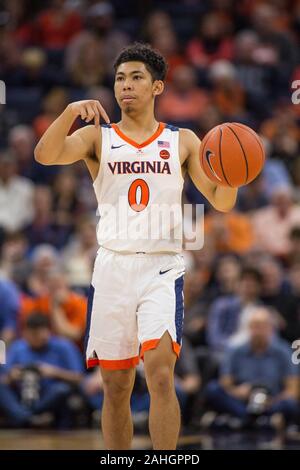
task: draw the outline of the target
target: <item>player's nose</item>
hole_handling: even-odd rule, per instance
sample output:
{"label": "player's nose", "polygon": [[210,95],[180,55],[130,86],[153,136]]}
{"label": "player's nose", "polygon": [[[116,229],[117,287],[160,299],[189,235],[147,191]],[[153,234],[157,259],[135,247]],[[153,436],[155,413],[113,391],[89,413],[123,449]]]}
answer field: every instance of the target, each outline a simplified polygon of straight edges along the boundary
{"label": "player's nose", "polygon": [[132,89],[132,82],[128,80],[124,80],[123,86],[123,90],[127,90]]}

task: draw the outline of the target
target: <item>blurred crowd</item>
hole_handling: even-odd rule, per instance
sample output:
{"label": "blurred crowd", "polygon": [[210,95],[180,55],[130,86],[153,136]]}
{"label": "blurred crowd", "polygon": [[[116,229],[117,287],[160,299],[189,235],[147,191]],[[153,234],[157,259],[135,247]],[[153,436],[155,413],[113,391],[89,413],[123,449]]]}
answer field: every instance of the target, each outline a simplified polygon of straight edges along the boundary
{"label": "blurred crowd", "polygon": [[[7,363],[0,373],[0,420],[11,426],[52,426],[69,427],[90,425],[100,409],[103,398],[100,371],[86,372],[83,355],[87,297],[97,247],[96,232],[96,202],[90,177],[83,163],[66,166],[42,166],[33,159],[33,150],[38,139],[70,102],[88,98],[99,99],[114,123],[120,118],[113,94],[113,60],[123,47],[135,40],[143,40],[157,48],[167,59],[169,66],[165,93],[156,102],[158,120],[194,130],[201,138],[214,126],[227,121],[237,121],[250,126],[260,134],[266,150],[266,163],[262,174],[251,184],[240,189],[236,207],[229,214],[214,211],[188,179],[185,185],[183,202],[204,204],[204,248],[198,251],[184,251],[187,269],[185,279],[185,322],[182,355],[176,366],[176,384],[185,424],[200,420],[207,406],[245,422],[255,407],[254,390],[263,390],[267,397],[264,410],[266,416],[281,412],[287,420],[299,421],[299,369],[292,361],[292,344],[300,336],[300,106],[292,102],[293,82],[300,79],[300,0],[163,0],[134,1],[50,0],[42,2],[35,0],[0,0],[0,79],[6,83],[6,105],[0,105],[0,335],[7,345]],[[141,366],[138,371],[132,402],[137,424],[148,413],[149,399]],[[70,132],[84,124],[76,120]]]}

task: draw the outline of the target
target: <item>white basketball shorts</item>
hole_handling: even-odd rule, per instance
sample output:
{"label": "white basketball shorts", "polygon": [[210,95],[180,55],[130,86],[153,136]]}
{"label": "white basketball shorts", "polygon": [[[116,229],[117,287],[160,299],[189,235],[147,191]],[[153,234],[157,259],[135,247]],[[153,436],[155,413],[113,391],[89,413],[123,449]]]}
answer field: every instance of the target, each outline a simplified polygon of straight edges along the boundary
{"label": "white basketball shorts", "polygon": [[183,288],[184,262],[182,254],[147,254],[143,253],[129,254],[122,254],[101,247],[98,252],[94,267],[88,300],[86,338],[85,342],[87,366],[92,367],[98,365],[104,368],[114,370],[124,369],[135,367],[143,357],[145,351],[156,348],[162,335],[168,331],[172,339],[174,352],[179,356],[181,345],[184,312],[183,303]]}

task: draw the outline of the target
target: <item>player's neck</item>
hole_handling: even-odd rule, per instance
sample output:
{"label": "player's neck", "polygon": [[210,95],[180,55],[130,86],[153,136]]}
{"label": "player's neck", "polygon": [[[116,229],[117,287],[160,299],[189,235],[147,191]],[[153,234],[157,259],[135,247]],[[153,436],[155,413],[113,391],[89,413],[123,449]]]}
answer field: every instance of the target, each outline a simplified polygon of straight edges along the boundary
{"label": "player's neck", "polygon": [[118,124],[118,126],[125,134],[129,134],[137,132],[144,134],[148,134],[152,135],[156,131],[159,124],[155,117],[153,113],[149,114],[148,116],[144,114],[139,116],[130,116],[124,113],[123,112],[121,119]]}

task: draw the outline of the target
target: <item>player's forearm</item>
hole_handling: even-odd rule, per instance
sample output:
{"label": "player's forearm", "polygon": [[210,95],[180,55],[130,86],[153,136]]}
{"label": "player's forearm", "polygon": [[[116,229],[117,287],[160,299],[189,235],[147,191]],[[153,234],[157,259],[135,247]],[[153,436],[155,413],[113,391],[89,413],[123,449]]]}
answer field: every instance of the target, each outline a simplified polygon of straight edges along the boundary
{"label": "player's forearm", "polygon": [[49,164],[53,164],[59,157],[64,148],[65,140],[72,125],[74,121],[75,117],[71,110],[70,106],[67,106],[63,113],[53,122],[43,135],[38,143],[35,148],[34,155],[36,160],[40,163],[45,165]]}
{"label": "player's forearm", "polygon": [[234,206],[235,205],[237,196],[238,188],[233,188],[225,187],[218,185],[216,185],[213,196],[214,202],[213,204],[215,208],[216,209],[222,212],[227,212],[231,210]]}

